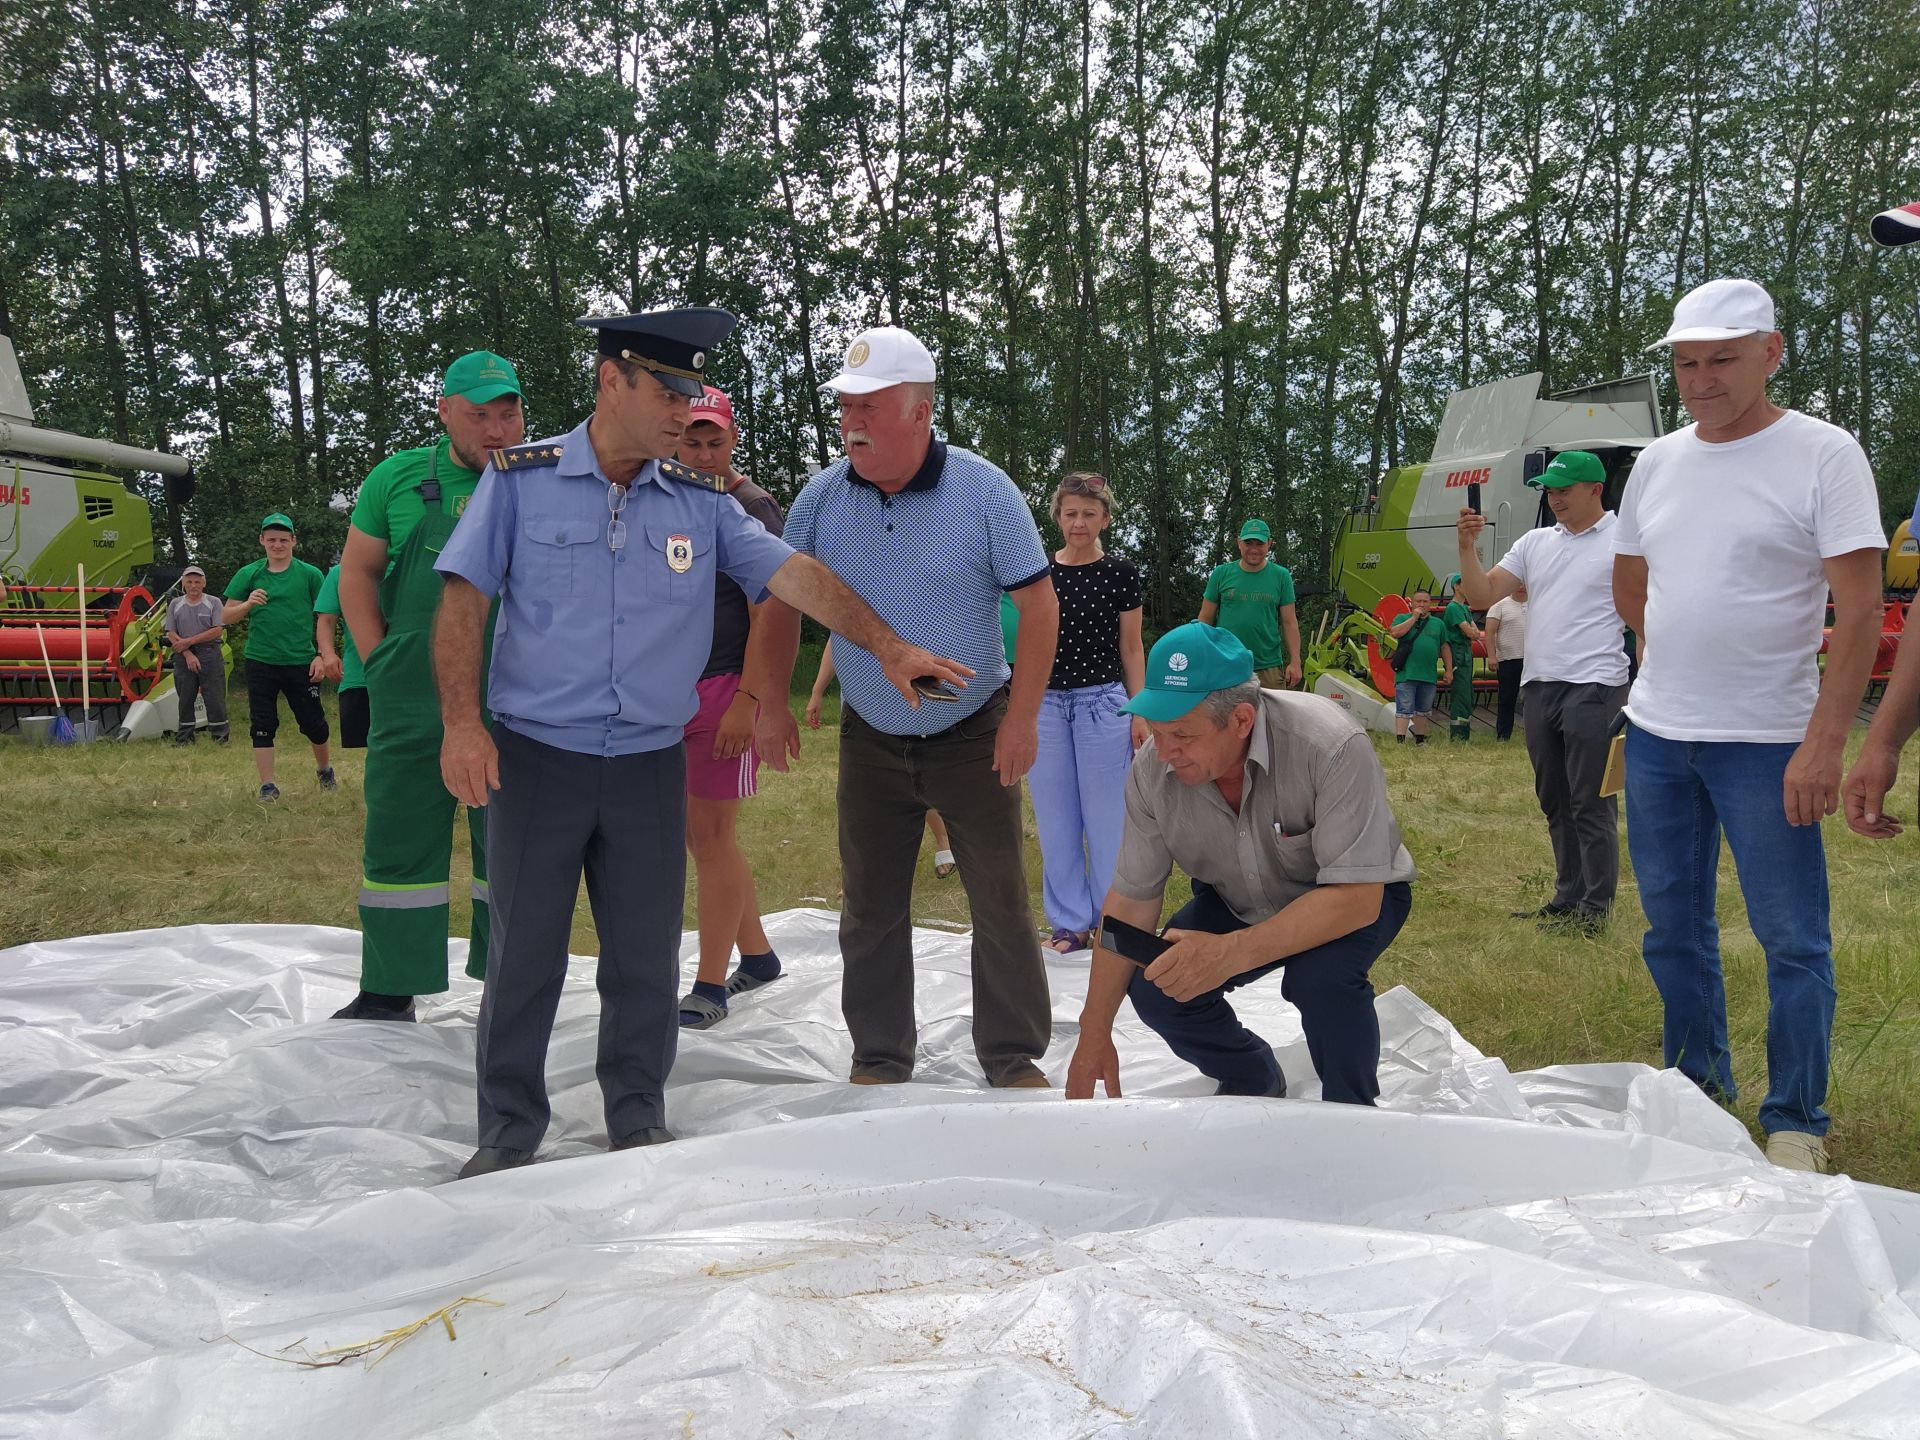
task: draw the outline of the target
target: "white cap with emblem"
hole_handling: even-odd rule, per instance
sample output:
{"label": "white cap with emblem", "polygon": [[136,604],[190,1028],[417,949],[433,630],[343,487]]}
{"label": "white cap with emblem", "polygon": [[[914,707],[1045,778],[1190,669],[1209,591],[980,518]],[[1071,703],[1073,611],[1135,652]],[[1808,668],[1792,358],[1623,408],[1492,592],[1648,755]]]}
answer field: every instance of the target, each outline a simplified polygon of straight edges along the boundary
{"label": "white cap with emblem", "polygon": [[867,330],[858,335],[849,346],[840,372],[825,383],[824,388],[842,394],[865,394],[905,383],[932,383],[936,377],[935,362],[930,352],[914,335],[900,327],[884,326]]}

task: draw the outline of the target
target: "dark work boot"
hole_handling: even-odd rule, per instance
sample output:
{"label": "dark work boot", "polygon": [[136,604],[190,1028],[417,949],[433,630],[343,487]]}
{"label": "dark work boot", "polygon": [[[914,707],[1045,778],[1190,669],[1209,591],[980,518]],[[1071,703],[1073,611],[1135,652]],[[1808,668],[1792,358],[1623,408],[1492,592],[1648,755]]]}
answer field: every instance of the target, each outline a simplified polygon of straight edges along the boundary
{"label": "dark work boot", "polygon": [[347,1006],[333,1013],[330,1018],[352,1020],[356,1019],[407,1022],[416,1022],[414,997],[387,995],[362,990]]}

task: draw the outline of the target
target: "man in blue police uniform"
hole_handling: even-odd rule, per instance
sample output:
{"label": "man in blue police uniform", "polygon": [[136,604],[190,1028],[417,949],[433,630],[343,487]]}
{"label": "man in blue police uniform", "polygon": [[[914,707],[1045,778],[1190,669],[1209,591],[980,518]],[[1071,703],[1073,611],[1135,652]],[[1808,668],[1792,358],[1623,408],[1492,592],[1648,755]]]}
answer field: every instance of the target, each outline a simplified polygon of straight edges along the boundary
{"label": "man in blue police uniform", "polygon": [[[595,411],[569,435],[494,452],[463,518],[435,565],[447,579],[435,629],[434,656],[445,730],[441,767],[448,790],[467,805],[487,806],[493,925],[477,1046],[479,1145],[461,1178],[530,1163],[550,1120],[543,1071],[582,871],[601,944],[597,980],[602,1003],[598,1066],[611,1149],[670,1141],[662,1098],[678,1035],[678,955],[685,875],[684,727],[697,710],[696,685],[710,649],[716,571],[729,575],[757,602],[770,592],[872,650],[907,703],[917,703],[916,679],[964,685],[972,670],[905,642],[829,570],[769,533],[715,479],[670,460],[702,382],[706,355],[737,323],[725,310],[691,308],[580,320],[598,333]],[[487,696],[494,729],[482,724],[479,677],[489,599],[500,596]]]}

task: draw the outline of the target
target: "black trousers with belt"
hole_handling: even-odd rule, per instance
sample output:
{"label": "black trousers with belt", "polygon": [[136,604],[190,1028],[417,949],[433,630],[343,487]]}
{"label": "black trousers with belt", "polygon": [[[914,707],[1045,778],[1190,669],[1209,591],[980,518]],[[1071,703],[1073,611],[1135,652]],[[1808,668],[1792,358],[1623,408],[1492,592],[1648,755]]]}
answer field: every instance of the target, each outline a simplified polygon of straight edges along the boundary
{"label": "black trousers with belt", "polygon": [[666,1123],[663,1093],[677,1045],[679,957],[685,878],[685,766],[683,746],[611,758],[554,748],[495,725],[501,785],[486,809],[492,930],[477,1046],[479,1145],[535,1151],[550,1122],[544,1062],[566,971],[571,924],[583,874],[600,944],[596,978],[601,1004],[597,1067],[610,1141]]}

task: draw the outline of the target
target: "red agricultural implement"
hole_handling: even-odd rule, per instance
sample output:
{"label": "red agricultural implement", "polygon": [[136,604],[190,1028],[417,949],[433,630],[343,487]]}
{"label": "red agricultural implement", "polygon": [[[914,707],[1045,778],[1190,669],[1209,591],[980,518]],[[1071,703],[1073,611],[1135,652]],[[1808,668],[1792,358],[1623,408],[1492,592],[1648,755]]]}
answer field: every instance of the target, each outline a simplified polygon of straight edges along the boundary
{"label": "red agricultural implement", "polygon": [[[84,692],[96,709],[117,712],[150,694],[165,673],[164,618],[147,588],[140,585],[87,585],[83,594],[75,585],[9,585],[5,600],[0,602],[0,706],[53,710],[57,703],[78,708]],[[49,695],[49,668],[58,696]]]}

